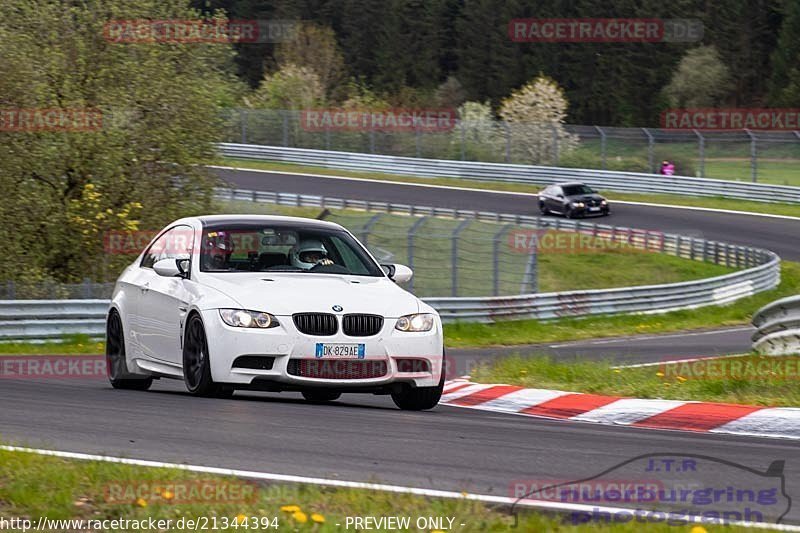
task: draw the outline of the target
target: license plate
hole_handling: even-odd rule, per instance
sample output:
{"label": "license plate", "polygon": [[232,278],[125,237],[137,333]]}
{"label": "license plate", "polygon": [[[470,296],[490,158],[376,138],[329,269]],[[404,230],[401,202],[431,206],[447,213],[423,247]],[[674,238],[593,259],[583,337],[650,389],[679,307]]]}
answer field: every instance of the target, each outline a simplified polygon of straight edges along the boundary
{"label": "license plate", "polygon": [[598,212],[600,211],[600,207],[591,207],[590,206],[589,211],[594,212]]}
{"label": "license plate", "polygon": [[344,359],[365,359],[365,344],[338,344],[316,343],[315,358],[321,358]]}

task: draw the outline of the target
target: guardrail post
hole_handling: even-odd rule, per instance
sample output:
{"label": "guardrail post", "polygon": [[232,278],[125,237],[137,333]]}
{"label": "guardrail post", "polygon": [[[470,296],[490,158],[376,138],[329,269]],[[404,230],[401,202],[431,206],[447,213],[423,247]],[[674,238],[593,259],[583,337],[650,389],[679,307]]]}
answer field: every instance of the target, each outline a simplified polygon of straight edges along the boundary
{"label": "guardrail post", "polygon": [[462,231],[471,223],[471,219],[464,219],[454,230],[451,237],[451,262],[452,266],[451,273],[452,276],[451,281],[451,293],[454,297],[458,296],[458,239]]}
{"label": "guardrail post", "polygon": [[505,163],[511,163],[511,130],[507,122],[503,121],[502,123],[506,134],[505,155]]}
{"label": "guardrail post", "polygon": [[704,177],[705,155],[705,139],[703,135],[697,130],[693,128],[693,131],[698,138],[699,160],[699,166],[698,170],[700,178]]}
{"label": "guardrail post", "polygon": [[247,122],[248,118],[246,109],[240,109],[240,119],[241,141],[242,144],[247,144],[248,140],[247,139]]}
{"label": "guardrail post", "polygon": [[461,159],[463,162],[466,158],[466,154],[465,125],[463,120],[459,120],[460,132],[460,147]]}
{"label": "guardrail post", "polygon": [[361,240],[365,247],[368,245],[368,238],[371,231],[374,226],[380,218],[384,216],[384,213],[379,212],[369,219],[362,228],[360,232]]}
{"label": "guardrail post", "polygon": [[532,294],[538,292],[538,237],[535,243],[531,248],[520,289],[520,294]]}
{"label": "guardrail post", "polygon": [[553,161],[556,165],[559,160],[559,152],[558,131],[556,125],[552,123],[551,127],[552,131],[552,136]]}
{"label": "guardrail post", "polygon": [[93,298],[92,297],[92,289],[91,280],[88,278],[83,278],[82,282],[82,286],[84,298],[89,299]]}
{"label": "guardrail post", "polygon": [[282,121],[282,141],[284,147],[288,147],[288,115],[286,110],[281,111]]}
{"label": "guardrail post", "polygon": [[499,248],[503,234],[512,226],[509,224],[505,224],[493,237],[493,296],[499,296]]}
{"label": "guardrail post", "polygon": [[325,140],[325,148],[326,150],[330,150],[330,144],[331,138],[330,129],[326,127],[324,136]]}
{"label": "guardrail post", "polygon": [[743,130],[747,133],[750,139],[750,147],[751,169],[751,181],[755,183],[757,180],[757,137],[748,129]]}
{"label": "guardrail post", "polygon": [[600,135],[601,139],[601,162],[602,160],[601,169],[603,170],[607,170],[606,137],[606,133],[598,126],[594,126]]}
{"label": "guardrail post", "polygon": [[648,166],[650,173],[655,173],[654,160],[654,139],[653,135],[649,132],[647,128],[641,128],[643,132],[644,132],[648,139]]}
{"label": "guardrail post", "polygon": [[16,299],[15,281],[9,280],[6,284],[7,289],[6,290],[6,298],[11,300]]}
{"label": "guardrail post", "polygon": [[[408,265],[410,269],[414,270],[414,240],[417,232],[422,225],[429,217],[427,216],[423,216],[414,222],[408,231],[407,238],[407,243]],[[413,292],[414,282],[414,276],[412,276],[408,286],[410,292]]]}
{"label": "guardrail post", "polygon": [[421,158],[421,133],[420,129],[418,125],[416,125],[415,128],[415,142],[416,156],[417,158]]}

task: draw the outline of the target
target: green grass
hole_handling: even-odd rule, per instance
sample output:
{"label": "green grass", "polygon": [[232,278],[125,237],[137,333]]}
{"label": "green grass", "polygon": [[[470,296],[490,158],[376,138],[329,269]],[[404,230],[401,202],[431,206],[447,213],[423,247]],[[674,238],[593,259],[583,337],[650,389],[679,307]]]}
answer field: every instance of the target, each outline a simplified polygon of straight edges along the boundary
{"label": "green grass", "polygon": [[690,310],[684,310],[655,315],[616,315],[546,321],[530,320],[499,322],[491,324],[469,323],[458,323],[445,325],[445,336],[447,347],[474,347],[498,345],[513,345],[547,343],[594,338],[663,333],[687,330],[694,330],[748,324],[755,310],[779,298],[800,293],[800,263],[783,261],[782,266],[782,279],[779,287],[723,306],[711,306]]}
{"label": "green grass", "polygon": [[[565,522],[565,517],[520,510],[518,529],[511,529],[513,518],[508,511],[465,499],[438,499],[376,491],[330,488],[309,485],[259,484],[247,493],[254,496],[243,503],[211,501],[178,503],[168,489],[136,503],[119,503],[109,500],[109,495],[119,494],[119,489],[148,487],[161,486],[191,487],[193,483],[229,488],[243,488],[243,481],[235,478],[197,474],[175,469],[153,468],[98,462],[68,460],[21,452],[0,451],[0,518],[24,517],[35,522],[40,518],[109,520],[121,518],[130,520],[171,519],[174,525],[180,518],[216,517],[218,521],[249,518],[272,520],[277,517],[280,530],[326,532],[345,530],[345,518],[357,516],[410,516],[413,523],[418,517],[454,517],[454,530],[466,532],[491,531],[562,531],[633,532],[641,530],[642,525],[635,522],[622,525],[593,524],[576,527]],[[676,527],[663,524],[647,525],[647,531],[674,532]],[[231,531],[254,530],[240,525],[226,528]],[[739,531],[739,528],[714,528],[713,531]]]}
{"label": "green grass", "polygon": [[[752,405],[800,407],[800,389],[798,385],[797,360],[793,358],[788,372],[771,375],[757,370],[759,362],[775,363],[776,357],[751,355],[712,362],[717,379],[706,379],[687,365],[664,365],[636,368],[613,368],[614,363],[579,360],[560,362],[546,356],[513,356],[500,359],[490,365],[479,367],[471,373],[471,380],[476,382],[512,384],[526,387],[561,390],[624,397],[706,401]],[[695,369],[710,369],[709,362],[696,363]],[[722,370],[722,364],[738,364],[728,373]],[[735,370],[739,368],[756,370]]]}
{"label": "green grass", "polygon": [[[533,194],[541,190],[543,186],[496,182],[486,182],[466,179],[450,178],[426,178],[375,172],[362,172],[338,170],[319,167],[291,164],[232,159],[222,159],[219,164],[229,166],[286,172],[293,172],[364,178],[382,181],[396,181],[467,188],[528,193]],[[718,197],[693,197],[663,194],[645,194],[612,192],[602,191],[611,200],[658,203],[668,205],[712,208],[800,217],[800,205],[793,204],[771,203],[729,199]],[[538,214],[538,210],[532,201],[531,214]],[[613,216],[609,221],[613,224]]]}
{"label": "green grass", "polygon": [[90,339],[88,335],[68,335],[61,339],[42,343],[12,342],[6,342],[0,343],[0,355],[50,355],[54,354],[63,355],[74,355],[97,354],[104,353],[105,346],[104,341],[98,341]]}

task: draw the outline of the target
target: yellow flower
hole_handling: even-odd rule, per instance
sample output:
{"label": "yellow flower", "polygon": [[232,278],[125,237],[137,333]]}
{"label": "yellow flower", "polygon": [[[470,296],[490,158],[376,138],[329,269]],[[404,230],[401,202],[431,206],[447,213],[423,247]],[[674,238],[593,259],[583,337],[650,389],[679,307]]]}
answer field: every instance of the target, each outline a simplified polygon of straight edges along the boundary
{"label": "yellow flower", "polygon": [[292,514],[292,516],[297,522],[302,523],[306,523],[308,519],[306,514],[301,511],[297,511]]}
{"label": "yellow flower", "polygon": [[664,383],[665,388],[666,387],[670,387],[670,383]]}
{"label": "yellow flower", "polygon": [[280,508],[281,511],[291,513],[299,512],[301,509],[299,506],[295,505],[285,505]]}
{"label": "yellow flower", "polygon": [[680,382],[684,382],[688,379],[682,376],[677,376],[676,379]]}
{"label": "yellow flower", "polygon": [[614,369],[614,373],[621,373],[621,369]]}
{"label": "yellow flower", "polygon": [[663,372],[658,372],[657,371],[656,376],[661,377],[665,376]]}
{"label": "yellow flower", "polygon": [[136,500],[136,505],[143,508],[148,506],[146,505],[148,505],[147,501],[142,498],[140,498]]}
{"label": "yellow flower", "polygon": [[707,533],[707,529],[702,526],[694,526],[690,531],[690,533]]}
{"label": "yellow flower", "polygon": [[168,490],[166,490],[160,495],[166,500],[172,500],[174,497],[174,493]]}
{"label": "yellow flower", "polygon": [[323,515],[319,513],[314,513],[311,515],[311,519],[313,522],[320,523],[324,523],[325,519]]}
{"label": "yellow flower", "polygon": [[237,515],[236,520],[237,524],[244,524],[247,522],[248,518],[246,515],[239,513],[241,514]]}

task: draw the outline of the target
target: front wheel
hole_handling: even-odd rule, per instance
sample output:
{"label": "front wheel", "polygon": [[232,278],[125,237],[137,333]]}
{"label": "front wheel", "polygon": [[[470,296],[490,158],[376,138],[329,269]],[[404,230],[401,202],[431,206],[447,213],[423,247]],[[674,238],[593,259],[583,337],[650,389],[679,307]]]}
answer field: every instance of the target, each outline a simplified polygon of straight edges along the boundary
{"label": "front wheel", "polygon": [[109,314],[107,321],[106,340],[106,354],[107,374],[112,387],[116,389],[133,390],[148,390],[152,384],[153,378],[146,376],[138,376],[129,372],[127,365],[123,328],[120,316],[116,310],[112,310]]}
{"label": "front wheel", "polygon": [[545,203],[543,202],[539,202],[539,206],[540,212],[543,216],[549,215],[550,213],[549,209],[547,208]]}
{"label": "front wheel", "polygon": [[408,388],[400,392],[392,393],[392,399],[397,407],[403,410],[415,410],[413,411],[428,410],[434,408],[439,402],[443,393],[445,378],[445,370],[443,362],[440,380],[438,386],[430,387]]}
{"label": "front wheel", "polygon": [[184,379],[187,389],[192,395],[206,397],[229,397],[233,395],[233,388],[215,383],[211,377],[210,360],[207,341],[202,320],[197,314],[191,316],[186,327],[183,355],[183,365]]}

